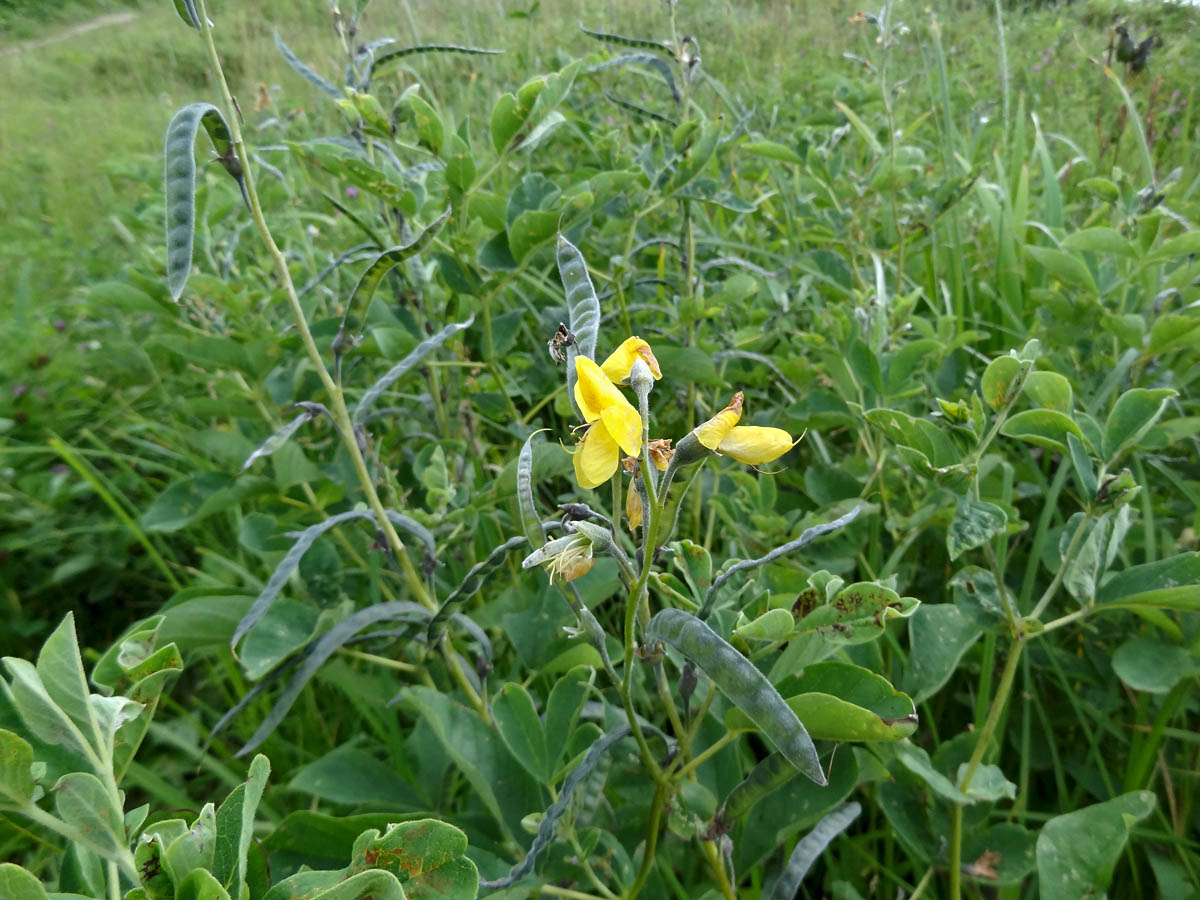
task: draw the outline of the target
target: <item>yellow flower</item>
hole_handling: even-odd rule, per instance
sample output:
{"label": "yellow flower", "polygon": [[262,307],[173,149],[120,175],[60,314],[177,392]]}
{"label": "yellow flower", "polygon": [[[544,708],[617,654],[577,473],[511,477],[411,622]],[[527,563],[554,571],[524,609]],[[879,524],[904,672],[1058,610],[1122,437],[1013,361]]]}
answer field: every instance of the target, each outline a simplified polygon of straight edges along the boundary
{"label": "yellow flower", "polygon": [[633,366],[636,360],[640,358],[647,364],[655,380],[662,379],[660,367],[648,343],[639,337],[634,336],[627,339],[599,366],[613,383],[624,383],[628,381]]}
{"label": "yellow flower", "polygon": [[795,444],[789,433],[781,428],[737,425],[743,408],[743,392],[737,392],[727,407],[695,429],[696,438],[706,448],[749,465],[759,465],[775,460],[792,448]]}
{"label": "yellow flower", "polygon": [[577,478],[581,486],[588,489],[596,487],[611,478],[619,464],[621,450],[634,455],[639,454],[642,435],[642,421],[638,412],[615,385],[603,369],[592,360],[582,356],[576,356],[575,400],[589,427],[580,445],[574,454],[574,466]]}

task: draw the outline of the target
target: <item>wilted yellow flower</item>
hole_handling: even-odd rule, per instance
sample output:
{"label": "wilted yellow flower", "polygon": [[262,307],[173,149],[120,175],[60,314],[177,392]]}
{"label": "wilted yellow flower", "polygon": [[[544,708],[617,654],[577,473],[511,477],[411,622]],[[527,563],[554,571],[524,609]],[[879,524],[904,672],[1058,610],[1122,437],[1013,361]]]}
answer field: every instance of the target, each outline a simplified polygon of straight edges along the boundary
{"label": "wilted yellow flower", "polygon": [[696,438],[704,447],[748,465],[758,465],[775,460],[796,445],[789,433],[780,428],[756,426],[738,426],[744,402],[742,392],[737,392],[727,407],[695,429]]}
{"label": "wilted yellow flower", "polygon": [[613,383],[623,383],[628,380],[635,361],[640,358],[647,364],[655,380],[662,379],[660,367],[648,343],[639,337],[634,336],[627,339],[599,366]]}
{"label": "wilted yellow flower", "polygon": [[627,491],[625,510],[629,528],[633,530],[639,527],[643,519],[643,503],[641,495],[636,486],[637,481],[636,477],[631,479]]}
{"label": "wilted yellow flower", "polygon": [[595,563],[592,541],[584,534],[572,534],[552,540],[527,556],[522,563],[522,568],[529,568],[535,565],[544,565],[552,580],[557,578],[564,582],[569,582],[587,573]]}
{"label": "wilted yellow flower", "polygon": [[615,385],[605,371],[592,360],[582,356],[577,356],[575,395],[576,402],[589,427],[574,455],[574,467],[580,486],[593,489],[611,478],[619,464],[621,450],[634,455],[639,453],[642,434],[642,421],[638,412]]}

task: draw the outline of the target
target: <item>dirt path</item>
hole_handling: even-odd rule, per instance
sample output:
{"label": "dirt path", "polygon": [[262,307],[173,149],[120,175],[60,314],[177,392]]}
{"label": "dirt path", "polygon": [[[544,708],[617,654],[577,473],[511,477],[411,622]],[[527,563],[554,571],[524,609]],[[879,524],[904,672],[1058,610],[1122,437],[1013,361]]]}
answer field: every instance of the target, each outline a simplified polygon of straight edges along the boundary
{"label": "dirt path", "polygon": [[86,22],[80,23],[48,37],[25,41],[6,47],[0,47],[0,59],[17,55],[27,51],[39,49],[99,29],[114,25],[129,23],[137,18],[137,12],[130,10],[102,15]]}

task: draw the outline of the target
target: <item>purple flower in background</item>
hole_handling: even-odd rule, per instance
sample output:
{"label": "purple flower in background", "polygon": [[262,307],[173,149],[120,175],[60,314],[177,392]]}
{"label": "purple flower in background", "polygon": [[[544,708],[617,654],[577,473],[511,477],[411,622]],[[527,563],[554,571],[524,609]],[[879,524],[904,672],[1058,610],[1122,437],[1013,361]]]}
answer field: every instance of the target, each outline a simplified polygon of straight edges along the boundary
{"label": "purple flower in background", "polygon": [[348,186],[345,190],[345,194],[347,197],[352,199],[357,197],[359,193],[357,187],[353,186]]}

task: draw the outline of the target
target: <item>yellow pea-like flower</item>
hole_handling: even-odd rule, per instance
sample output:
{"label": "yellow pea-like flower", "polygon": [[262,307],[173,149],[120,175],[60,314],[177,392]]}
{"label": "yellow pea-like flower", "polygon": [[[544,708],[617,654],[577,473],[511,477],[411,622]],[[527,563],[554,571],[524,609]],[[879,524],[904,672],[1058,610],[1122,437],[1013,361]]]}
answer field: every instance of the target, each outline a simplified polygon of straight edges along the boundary
{"label": "yellow pea-like flower", "polygon": [[599,366],[613,383],[623,383],[628,381],[634,364],[638,359],[644,360],[656,381],[662,378],[661,370],[648,342],[634,335],[626,340]]}
{"label": "yellow pea-like flower", "polygon": [[740,419],[743,406],[743,393],[739,391],[734,396],[727,407],[705,422],[695,428],[695,434],[700,443],[709,450],[717,451],[721,443],[735,426]]}
{"label": "yellow pea-like flower", "polygon": [[641,452],[642,422],[640,414],[613,383],[604,370],[591,359],[580,356],[575,359],[576,371],[575,399],[585,419],[590,426],[574,455],[574,465],[578,481],[583,488],[594,488],[611,478],[619,464],[621,450],[636,456]]}
{"label": "yellow pea-like flower", "polygon": [[788,432],[780,428],[756,426],[736,426],[731,429],[716,448],[716,452],[730,457],[744,464],[755,466],[770,462],[780,457],[793,447],[795,443]]}

